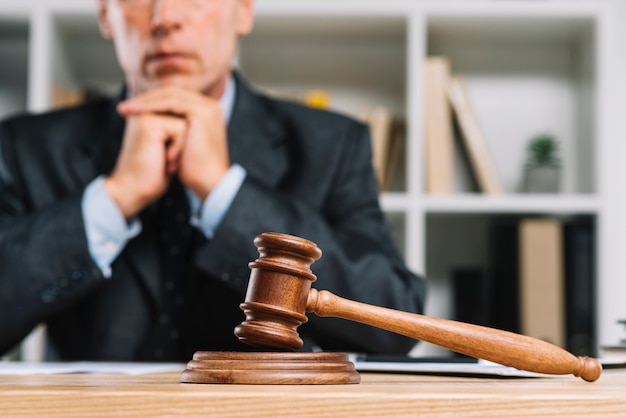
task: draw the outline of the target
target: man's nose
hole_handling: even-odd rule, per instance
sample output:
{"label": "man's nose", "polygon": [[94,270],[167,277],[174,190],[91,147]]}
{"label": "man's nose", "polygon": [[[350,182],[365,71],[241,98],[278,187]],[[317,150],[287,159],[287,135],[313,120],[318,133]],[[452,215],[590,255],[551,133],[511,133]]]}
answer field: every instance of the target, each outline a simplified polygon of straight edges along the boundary
{"label": "man's nose", "polygon": [[179,0],[154,0],[152,6],[151,27],[153,35],[157,37],[166,36],[172,31],[179,29],[181,26],[184,3]]}

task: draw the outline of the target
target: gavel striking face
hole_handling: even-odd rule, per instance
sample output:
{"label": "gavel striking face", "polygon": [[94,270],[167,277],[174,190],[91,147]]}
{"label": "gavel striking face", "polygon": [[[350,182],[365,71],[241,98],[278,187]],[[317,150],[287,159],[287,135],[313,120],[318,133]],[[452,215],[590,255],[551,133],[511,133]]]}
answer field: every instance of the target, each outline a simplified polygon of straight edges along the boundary
{"label": "gavel striking face", "polygon": [[313,312],[320,316],[331,316],[356,321],[431,343],[470,356],[525,370],[550,374],[573,374],[589,381],[597,381],[603,369],[597,359],[578,357],[550,343],[525,336],[495,329],[374,306],[341,298],[327,291],[318,291],[310,286],[316,279],[310,268],[311,264],[321,256],[321,251],[313,242],[297,237],[276,233],[263,233],[254,240],[261,257],[250,264],[251,272],[245,302],[240,305],[246,316],[245,321],[235,328],[235,334],[241,341],[254,346],[290,351],[301,348],[303,343],[297,332],[297,327],[307,321],[306,312]]}

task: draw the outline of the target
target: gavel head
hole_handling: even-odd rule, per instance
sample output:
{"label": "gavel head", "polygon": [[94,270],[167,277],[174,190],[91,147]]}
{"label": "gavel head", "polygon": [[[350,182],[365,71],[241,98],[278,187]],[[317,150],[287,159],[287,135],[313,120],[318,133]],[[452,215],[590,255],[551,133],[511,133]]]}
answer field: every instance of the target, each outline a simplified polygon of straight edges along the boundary
{"label": "gavel head", "polygon": [[235,335],[244,343],[259,347],[290,351],[296,350],[302,347],[303,343],[297,332],[297,327],[307,321],[306,312],[307,300],[311,289],[311,285],[316,279],[310,268],[311,264],[321,257],[321,250],[312,242],[305,239],[289,235],[269,232],[261,234],[255,238],[254,242],[259,252],[259,258],[249,264],[251,271],[245,301],[239,306],[245,313],[246,320],[235,328]]}

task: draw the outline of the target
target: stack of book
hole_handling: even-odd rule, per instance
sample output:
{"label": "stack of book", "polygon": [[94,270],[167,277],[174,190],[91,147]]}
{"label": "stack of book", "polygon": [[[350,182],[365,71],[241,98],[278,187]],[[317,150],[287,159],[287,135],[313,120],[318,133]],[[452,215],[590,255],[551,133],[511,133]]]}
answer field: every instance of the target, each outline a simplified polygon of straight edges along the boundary
{"label": "stack of book", "polygon": [[473,269],[461,268],[452,271],[455,299],[455,319],[519,333],[551,342],[577,355],[595,355],[595,267],[594,224],[590,217],[582,217],[569,219],[526,217],[497,218],[491,225],[489,232],[489,260],[487,266]]}
{"label": "stack of book", "polygon": [[475,180],[480,191],[487,194],[503,194],[503,187],[499,178],[482,129],[473,110],[464,79],[459,76],[452,75],[450,62],[448,58],[440,56],[431,56],[426,59],[424,72],[425,76],[425,130],[426,145],[425,149],[426,181],[426,191],[431,194],[449,194],[455,191],[455,148],[457,133],[464,156],[468,159]]}

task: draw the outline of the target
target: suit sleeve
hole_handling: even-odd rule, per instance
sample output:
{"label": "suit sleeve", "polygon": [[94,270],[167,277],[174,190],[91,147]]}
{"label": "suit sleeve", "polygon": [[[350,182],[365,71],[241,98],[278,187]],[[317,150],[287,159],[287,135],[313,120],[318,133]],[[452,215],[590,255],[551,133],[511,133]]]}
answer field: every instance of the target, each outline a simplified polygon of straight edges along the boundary
{"label": "suit sleeve", "polygon": [[[270,187],[252,176],[248,176],[214,237],[196,256],[196,263],[201,267],[244,295],[249,275],[247,264],[259,256],[252,242],[254,236],[267,231],[283,232],[303,237],[315,242],[323,251],[322,258],[311,266],[318,279],[314,287],[328,290],[339,296],[378,306],[418,313],[423,311],[425,295],[425,281],[407,268],[393,242],[378,201],[378,193],[372,167],[368,131],[362,124],[353,124],[346,141],[339,141],[343,146],[337,150],[339,163],[333,168],[331,184],[323,207],[314,207],[303,200]],[[378,353],[406,353],[415,345],[416,341],[396,334],[340,319],[309,316],[309,322],[299,328],[301,335],[310,337],[323,349]]]}
{"label": "suit sleeve", "polygon": [[[16,141],[7,125],[0,126],[0,319],[0,354],[10,350],[39,323],[44,321],[73,303],[103,279],[88,253],[81,212],[80,193],[66,197],[36,210],[20,175],[21,166],[15,148]],[[38,192],[37,184],[29,185],[34,193]]]}

